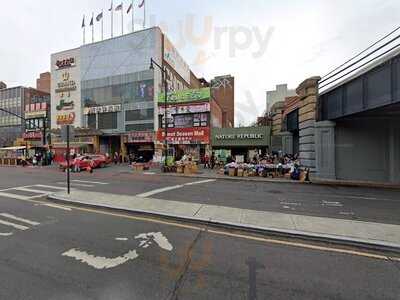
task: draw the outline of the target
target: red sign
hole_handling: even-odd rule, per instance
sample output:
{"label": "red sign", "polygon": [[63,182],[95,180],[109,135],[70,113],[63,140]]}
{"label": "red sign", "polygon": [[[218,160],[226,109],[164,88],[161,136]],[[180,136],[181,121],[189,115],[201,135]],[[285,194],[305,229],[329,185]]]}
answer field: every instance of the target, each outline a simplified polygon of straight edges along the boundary
{"label": "red sign", "polygon": [[35,131],[31,132],[27,132],[23,133],[23,139],[26,140],[41,140],[43,136],[42,133],[43,132],[38,131]]}
{"label": "red sign", "polygon": [[[191,127],[193,128],[178,128],[168,129],[167,135],[167,139],[168,143],[173,144],[209,144],[210,140],[210,131],[209,127],[201,127],[197,128]],[[165,133],[164,129],[159,129],[157,133],[157,140],[164,143],[165,137]]]}
{"label": "red sign", "polygon": [[125,135],[124,138],[124,142],[127,143],[152,143],[154,138],[154,133],[152,132],[143,131],[139,131],[137,132],[131,132]]}

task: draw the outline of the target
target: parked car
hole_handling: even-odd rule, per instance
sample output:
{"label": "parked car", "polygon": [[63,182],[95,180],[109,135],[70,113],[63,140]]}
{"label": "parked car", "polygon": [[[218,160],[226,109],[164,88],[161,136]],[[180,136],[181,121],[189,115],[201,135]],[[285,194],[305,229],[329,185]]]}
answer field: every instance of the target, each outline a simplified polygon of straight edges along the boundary
{"label": "parked car", "polygon": [[[80,156],[70,161],[70,169],[74,171],[79,172],[83,170],[88,170],[90,166],[91,169],[95,168],[96,163],[90,156],[86,155],[84,156]],[[64,161],[59,164],[60,169],[61,168],[64,172],[67,168],[67,163],[68,162]]]}
{"label": "parked car", "polygon": [[101,154],[88,154],[87,156],[91,158],[93,160],[94,164],[94,168],[103,168],[105,167],[112,162],[111,159],[106,157],[105,155]]}

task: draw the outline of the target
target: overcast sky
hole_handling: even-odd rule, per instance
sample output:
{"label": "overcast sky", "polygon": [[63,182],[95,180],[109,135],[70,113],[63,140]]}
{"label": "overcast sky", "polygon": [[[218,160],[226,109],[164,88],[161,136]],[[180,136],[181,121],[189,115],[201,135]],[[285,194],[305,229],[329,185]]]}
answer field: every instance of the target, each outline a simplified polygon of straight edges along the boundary
{"label": "overcast sky", "polygon": [[[290,88],[296,88],[300,82],[310,76],[324,74],[399,25],[400,1],[396,0],[252,0],[245,1],[241,0],[147,0],[147,9],[148,25],[161,25],[173,42],[177,44],[181,53],[197,76],[209,79],[217,75],[232,74],[236,79],[236,104],[237,117],[245,124],[249,123],[265,110],[265,92],[274,88],[276,84],[288,83]],[[112,0],[71,0],[67,1],[51,0],[3,0],[1,4],[0,17],[0,81],[6,82],[10,86],[20,85],[35,86],[35,80],[39,73],[50,70],[50,54],[59,51],[79,46],[82,42],[81,22],[83,14],[89,15],[105,10],[105,37],[110,36],[108,8]],[[140,29],[143,12],[136,8],[135,16],[137,23],[135,28]],[[115,16],[115,34],[120,34],[120,20]],[[125,31],[130,29],[130,22],[126,16]],[[96,40],[100,37],[100,26],[96,26]],[[123,0],[126,9],[130,0]],[[114,0],[114,5],[119,4],[121,0]],[[194,32],[190,25],[194,21]],[[87,32],[87,40],[92,38]],[[142,0],[135,0],[136,4]]]}

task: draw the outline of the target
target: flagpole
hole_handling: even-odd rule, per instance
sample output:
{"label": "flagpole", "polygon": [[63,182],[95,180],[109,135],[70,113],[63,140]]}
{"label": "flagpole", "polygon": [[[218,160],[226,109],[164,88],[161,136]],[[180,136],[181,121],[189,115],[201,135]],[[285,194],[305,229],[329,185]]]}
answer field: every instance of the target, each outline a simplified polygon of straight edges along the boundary
{"label": "flagpole", "polygon": [[[83,24],[83,45],[85,45],[85,34],[86,24]],[[85,21],[85,14],[83,17],[84,22],[83,20],[84,23]]]}
{"label": "flagpole", "polygon": [[92,11],[92,43],[94,43],[94,14]]}
{"label": "flagpole", "polygon": [[143,25],[143,29],[145,29],[146,25],[146,0],[143,1],[145,1],[144,4],[144,16]]}
{"label": "flagpole", "polygon": [[122,36],[124,33],[123,26],[124,28],[123,24],[124,25],[123,21],[123,17],[124,13],[123,7],[122,5],[121,12],[121,22],[122,28],[121,26]]}
{"label": "flagpole", "polygon": [[113,2],[112,0],[111,9],[111,38],[113,38],[113,13],[114,9],[113,6]]}
{"label": "flagpole", "polygon": [[131,3],[132,7],[132,32],[135,32],[135,17],[133,13],[135,12],[134,10],[133,1],[135,0],[132,0],[132,5]]}
{"label": "flagpole", "polygon": [[103,21],[104,19],[103,14],[103,10],[102,8],[102,12],[101,16],[102,14],[101,25],[101,36],[103,42]]}

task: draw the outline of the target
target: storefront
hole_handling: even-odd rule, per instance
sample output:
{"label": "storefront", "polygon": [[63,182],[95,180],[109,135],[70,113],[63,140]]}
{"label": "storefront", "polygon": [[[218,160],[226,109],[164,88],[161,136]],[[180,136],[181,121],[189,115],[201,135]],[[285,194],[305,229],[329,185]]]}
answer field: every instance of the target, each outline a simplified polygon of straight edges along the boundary
{"label": "storefront", "polygon": [[242,162],[251,161],[254,156],[262,156],[269,152],[270,148],[270,137],[271,129],[267,126],[262,126],[258,127],[225,128],[212,128],[211,143],[212,149],[218,160],[225,163],[229,157],[235,158],[237,162]]}
{"label": "storefront", "polygon": [[[175,160],[179,160],[185,155],[190,155],[193,161],[201,161],[205,153],[208,149],[210,142],[210,130],[208,127],[200,128],[193,128],[172,128],[168,129],[167,136],[167,140],[169,152],[168,156],[173,156]],[[157,141],[162,144],[165,140],[165,132],[162,128],[157,133]]]}
{"label": "storefront", "polygon": [[143,157],[146,162],[153,160],[154,152],[155,148],[154,147],[154,133],[149,131],[137,131],[135,132],[130,132],[124,135],[123,136],[123,143],[125,144],[127,155],[131,155],[135,158]]}
{"label": "storefront", "polygon": [[[70,142],[71,153],[81,153],[79,154],[88,153],[101,153],[99,143],[101,132],[88,129],[75,129],[73,138]],[[62,161],[65,159],[65,155],[67,147],[66,142],[62,140],[60,130],[52,130],[52,150],[55,156],[55,161]]]}

